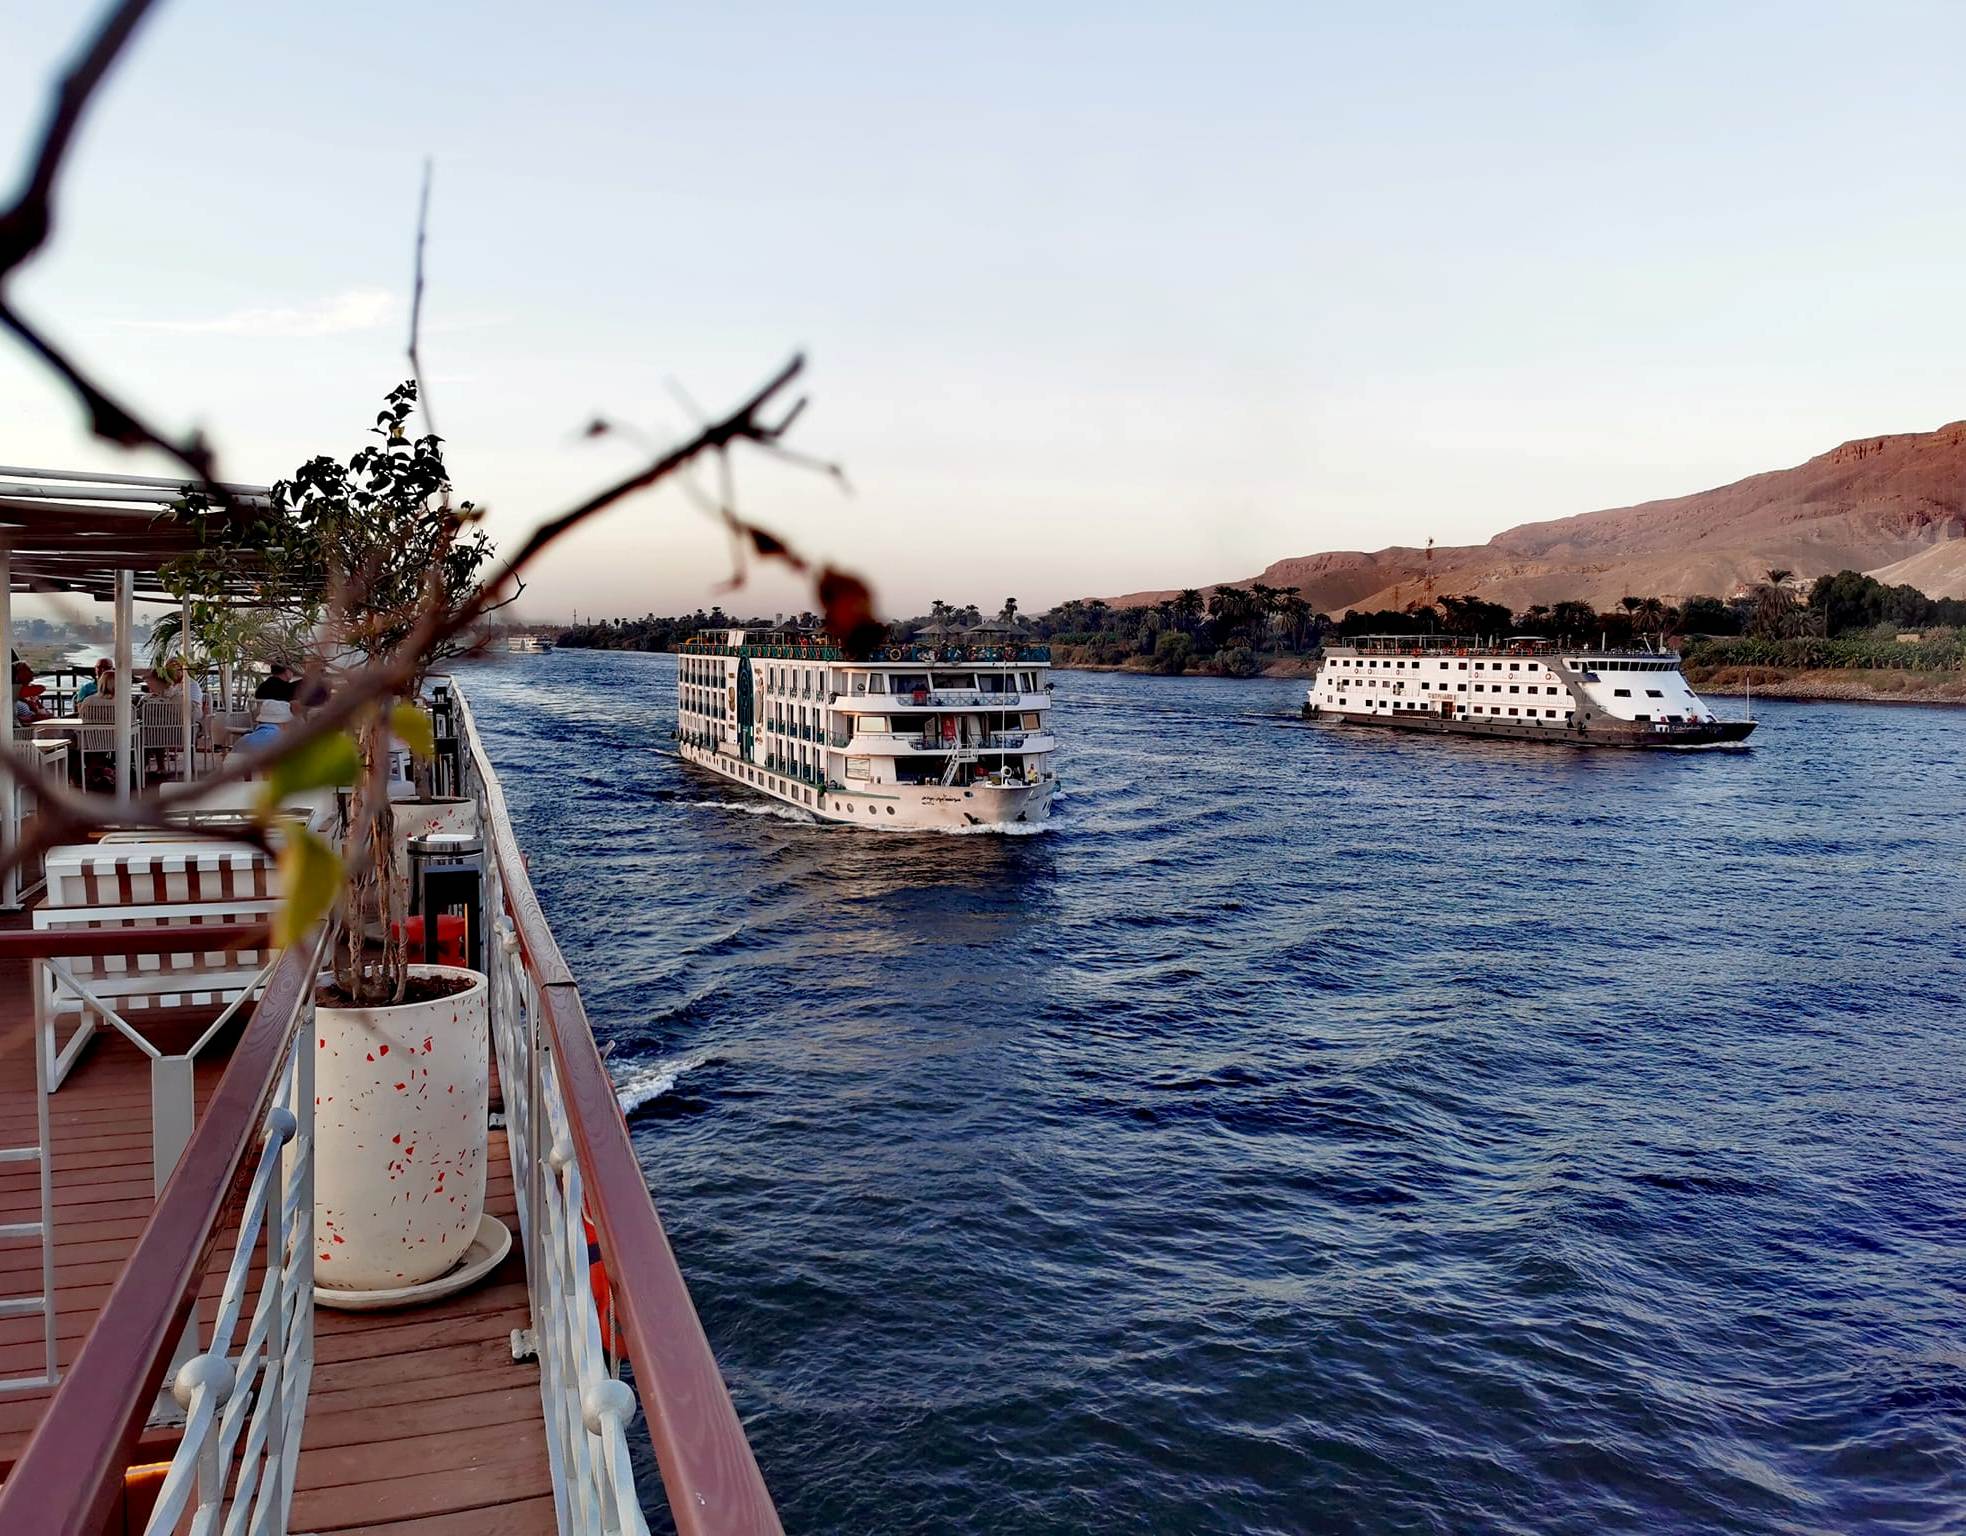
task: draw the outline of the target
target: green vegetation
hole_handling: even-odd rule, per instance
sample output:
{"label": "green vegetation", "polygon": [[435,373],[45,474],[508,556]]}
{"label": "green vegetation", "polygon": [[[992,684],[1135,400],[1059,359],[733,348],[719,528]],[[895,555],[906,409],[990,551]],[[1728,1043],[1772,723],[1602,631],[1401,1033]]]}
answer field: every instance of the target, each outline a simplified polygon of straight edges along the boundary
{"label": "green vegetation", "polygon": [[[1910,671],[1959,671],[1966,601],[1930,599],[1910,586],[1888,587],[1854,570],[1824,577],[1805,587],[1777,568],[1732,600],[1701,594],[1676,605],[1656,596],[1628,596],[1606,611],[1577,600],[1535,605],[1520,611],[1470,595],[1446,596],[1400,609],[1349,613],[1338,620],[1314,611],[1297,590],[1263,586],[1187,589],[1154,605],[1120,608],[1099,599],[1073,599],[1038,615],[1020,616],[1016,598],[1005,599],[995,616],[1052,645],[1055,665],[1123,668],[1170,676],[1197,673],[1245,678],[1276,664],[1310,666],[1326,641],[1368,634],[1435,634],[1473,638],[1529,635],[1624,646],[1648,636],[1679,645],[1690,665]],[[681,617],[604,621],[570,628],[559,638],[563,647],[667,651],[696,629],[766,622],[737,619],[718,609]],[[935,601],[929,613],[889,626],[897,640],[931,624],[960,630],[984,621],[982,609]]]}

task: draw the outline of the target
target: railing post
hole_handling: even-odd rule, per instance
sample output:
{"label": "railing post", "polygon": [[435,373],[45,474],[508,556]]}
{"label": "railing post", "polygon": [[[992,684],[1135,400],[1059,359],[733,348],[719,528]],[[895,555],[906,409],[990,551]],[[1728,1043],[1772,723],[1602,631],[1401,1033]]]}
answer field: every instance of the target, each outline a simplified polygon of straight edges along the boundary
{"label": "railing post", "polygon": [[[161,1194],[190,1139],[195,1123],[194,1061],[188,1056],[157,1056],[151,1060],[151,1094],[153,1157],[153,1195]],[[174,1350],[150,1422],[155,1425],[183,1422],[182,1400],[171,1390],[178,1373],[197,1353],[197,1312],[195,1306]]]}

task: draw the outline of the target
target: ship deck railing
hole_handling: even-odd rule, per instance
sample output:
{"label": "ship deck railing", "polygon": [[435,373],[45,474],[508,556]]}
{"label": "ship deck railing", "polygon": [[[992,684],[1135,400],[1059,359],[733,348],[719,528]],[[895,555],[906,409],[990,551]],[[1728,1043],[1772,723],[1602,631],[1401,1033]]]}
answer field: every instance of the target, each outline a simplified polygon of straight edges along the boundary
{"label": "ship deck railing", "polygon": [[[574,981],[532,889],[504,795],[461,693],[456,690],[450,764],[459,790],[477,804],[485,847],[484,908],[498,1118],[491,1129],[486,1211],[518,1226],[513,1252],[484,1282],[449,1299],[398,1312],[316,1313],[312,1283],[313,1002],[322,934],[281,953],[228,1034],[185,1064],[197,1120],[176,1150],[142,1124],[156,1062],[113,1033],[82,1054],[49,1111],[55,1041],[26,1012],[25,968],[89,949],[130,955],[184,951],[184,928],[0,932],[0,993],[0,1071],[32,1082],[34,1107],[16,1093],[0,1106],[0,1225],[48,1233],[38,1267],[1,1242],[0,1373],[28,1380],[0,1398],[0,1529],[12,1536],[134,1531],[242,1536],[304,1531],[564,1533],[640,1536],[649,1528],[634,1463],[646,1445],[670,1524],[683,1536],[779,1532],[779,1520],[653,1204]],[[602,1319],[588,1269],[594,1240],[611,1280],[612,1317]],[[200,944],[264,934],[201,930]],[[183,1024],[205,1046],[208,1019]]]}
{"label": "ship deck railing", "polygon": [[1437,634],[1417,635],[1387,635],[1334,638],[1326,642],[1326,651],[1353,651],[1361,655],[1519,657],[1573,656],[1577,657],[1675,659],[1676,652],[1642,645],[1616,646],[1581,644],[1538,637],[1518,637],[1500,640]]}

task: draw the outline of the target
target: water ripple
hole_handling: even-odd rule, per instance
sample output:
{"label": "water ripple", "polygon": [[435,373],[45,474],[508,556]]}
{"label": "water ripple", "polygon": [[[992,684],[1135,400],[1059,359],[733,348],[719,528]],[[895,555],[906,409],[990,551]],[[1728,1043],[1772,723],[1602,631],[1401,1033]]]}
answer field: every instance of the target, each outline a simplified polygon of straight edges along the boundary
{"label": "water ripple", "polygon": [[1966,970],[1956,919],[1966,893],[1966,714],[1769,703],[1753,752],[1646,757],[1297,727],[1298,683],[1058,676],[1067,793],[1045,837],[871,838],[735,795],[657,751],[673,722],[673,660],[564,652],[475,670],[469,681],[549,911],[610,1057],[650,1181],[788,1529],[816,1532],[1958,1531],[1966,1521],[1966,1072],[1958,1046]]}

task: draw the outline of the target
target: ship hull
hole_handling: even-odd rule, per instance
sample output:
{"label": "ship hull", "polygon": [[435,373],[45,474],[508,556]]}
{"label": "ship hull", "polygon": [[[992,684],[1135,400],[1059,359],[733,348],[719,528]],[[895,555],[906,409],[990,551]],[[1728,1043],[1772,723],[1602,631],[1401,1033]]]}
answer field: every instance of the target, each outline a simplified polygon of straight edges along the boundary
{"label": "ship hull", "polygon": [[1557,746],[1654,750],[1722,745],[1745,741],[1758,723],[1753,721],[1724,721],[1659,728],[1642,724],[1598,720],[1585,727],[1560,728],[1449,718],[1416,712],[1365,715],[1321,710],[1308,704],[1303,707],[1303,718],[1318,722],[1428,734],[1497,738]]}
{"label": "ship hull", "polygon": [[823,788],[707,748],[679,742],[677,752],[683,760],[734,785],[794,807],[821,821],[891,830],[954,831],[1033,825],[1049,819],[1055,783],[1049,779],[1034,785],[919,785],[881,784],[862,788]]}

